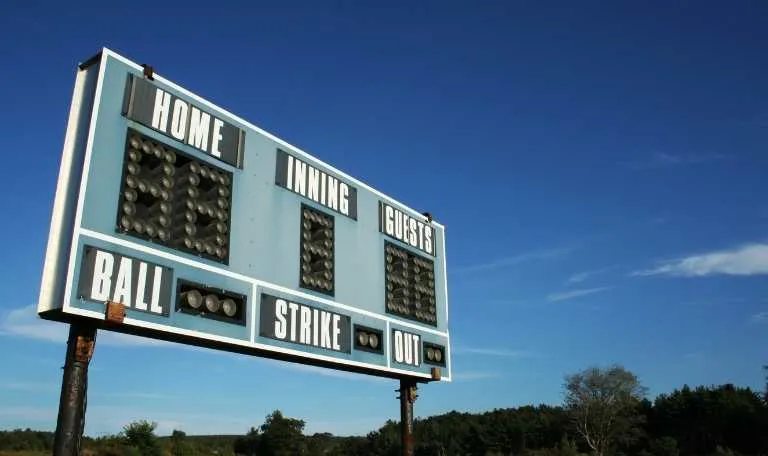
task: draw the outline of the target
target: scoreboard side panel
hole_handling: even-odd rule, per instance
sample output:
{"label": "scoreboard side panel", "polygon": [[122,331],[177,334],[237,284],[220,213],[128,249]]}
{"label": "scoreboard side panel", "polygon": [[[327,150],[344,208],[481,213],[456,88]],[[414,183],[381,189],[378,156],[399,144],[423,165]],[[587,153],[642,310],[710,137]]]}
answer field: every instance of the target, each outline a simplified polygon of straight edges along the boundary
{"label": "scoreboard side panel", "polygon": [[69,113],[54,200],[41,282],[40,294],[38,304],[38,312],[42,313],[61,308],[65,299],[65,286],[67,279],[69,252],[74,232],[75,220],[84,159],[92,118],[93,107],[96,94],[100,71],[99,60],[97,58],[80,66],[77,71]]}

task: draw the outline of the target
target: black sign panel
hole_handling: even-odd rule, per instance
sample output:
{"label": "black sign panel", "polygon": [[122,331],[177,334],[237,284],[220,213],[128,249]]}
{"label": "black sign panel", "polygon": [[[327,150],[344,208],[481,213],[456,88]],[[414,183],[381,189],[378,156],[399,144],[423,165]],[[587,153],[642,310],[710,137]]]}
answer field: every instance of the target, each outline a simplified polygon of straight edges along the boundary
{"label": "black sign panel", "polygon": [[160,88],[148,80],[129,74],[124,99],[123,114],[127,117],[167,136],[193,147],[235,167],[241,168],[245,136],[245,131],[217,117],[194,104]]}
{"label": "black sign panel", "polygon": [[394,362],[411,366],[417,367],[421,365],[421,340],[420,336],[414,333],[392,329],[391,358]]}
{"label": "black sign panel", "polygon": [[275,181],[277,185],[291,191],[347,217],[357,221],[357,189],[343,181],[282,150],[277,149],[276,174]]}
{"label": "black sign panel", "polygon": [[435,228],[422,219],[413,217],[405,213],[382,201],[379,201],[379,223],[381,232],[397,240],[422,251],[432,256],[436,256],[435,247]]}
{"label": "black sign panel", "polygon": [[262,293],[261,297],[260,326],[260,335],[264,337],[337,352],[350,353],[351,339],[351,317],[320,309],[300,303]]}
{"label": "black sign panel", "polygon": [[100,302],[110,301],[124,304],[126,308],[156,315],[168,316],[170,311],[170,303],[173,275],[172,269],[91,246],[86,245],[78,282],[79,298]]}

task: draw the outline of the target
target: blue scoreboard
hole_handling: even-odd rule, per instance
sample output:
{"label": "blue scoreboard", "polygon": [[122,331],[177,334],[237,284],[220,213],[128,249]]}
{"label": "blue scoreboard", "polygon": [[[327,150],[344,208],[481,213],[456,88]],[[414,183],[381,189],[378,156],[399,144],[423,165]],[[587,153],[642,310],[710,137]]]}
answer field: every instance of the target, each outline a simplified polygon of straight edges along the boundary
{"label": "blue scoreboard", "polygon": [[391,378],[451,381],[444,227],[425,214],[412,209],[166,79],[106,48],[78,67],[55,196],[38,309],[39,317],[63,322],[86,318],[99,328],[216,349]]}

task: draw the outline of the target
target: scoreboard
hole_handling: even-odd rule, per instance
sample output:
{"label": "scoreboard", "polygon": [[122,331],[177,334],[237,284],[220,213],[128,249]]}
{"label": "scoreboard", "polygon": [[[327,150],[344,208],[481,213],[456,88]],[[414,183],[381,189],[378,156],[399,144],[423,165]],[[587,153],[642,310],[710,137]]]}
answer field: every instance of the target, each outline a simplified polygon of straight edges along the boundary
{"label": "scoreboard", "polygon": [[[444,227],[425,213],[414,210],[159,75],[105,48],[78,67],[56,190],[38,308],[40,318],[65,322],[85,318],[101,329],[299,363],[392,378],[451,381]],[[109,318],[110,310],[122,308],[120,319]]]}

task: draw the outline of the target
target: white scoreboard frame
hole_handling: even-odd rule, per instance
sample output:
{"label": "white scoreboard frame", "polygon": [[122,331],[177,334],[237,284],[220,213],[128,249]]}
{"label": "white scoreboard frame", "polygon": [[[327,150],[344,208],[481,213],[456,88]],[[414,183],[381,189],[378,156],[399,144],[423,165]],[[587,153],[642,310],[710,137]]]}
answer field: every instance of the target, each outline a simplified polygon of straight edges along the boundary
{"label": "white scoreboard frame", "polygon": [[[82,218],[97,115],[101,97],[106,62],[110,57],[137,71],[144,70],[141,66],[103,47],[99,54],[81,65],[76,77],[65,135],[42,276],[38,312],[42,318],[68,322],[72,315],[87,317],[106,329],[159,339],[173,340],[184,344],[208,346],[206,340],[225,344],[219,349],[336,369],[393,378],[409,377],[424,381],[433,380],[429,373],[409,371],[392,366],[390,345],[392,325],[445,337],[445,374],[439,380],[450,383],[452,370],[448,310],[446,257],[444,237],[437,252],[442,258],[442,286],[445,290],[445,330],[443,331],[381,313],[372,312],[312,294],[271,283],[165,251],[160,251],[142,243],[83,228]],[[382,366],[256,342],[254,335],[257,328],[251,319],[251,341],[233,338],[126,317],[122,326],[104,326],[105,314],[72,306],[69,301],[76,283],[74,275],[79,251],[73,247],[86,238],[105,241],[128,248],[135,252],[153,256],[250,283],[254,300],[247,310],[254,315],[259,311],[255,299],[264,290],[274,290],[351,313],[386,321],[386,331],[382,341],[387,362],[386,366]],[[223,113],[231,119],[273,141],[300,158],[322,164],[327,170],[388,203],[395,203],[415,214],[413,210],[353,177],[321,161],[315,157],[155,73],[153,79],[205,107]],[[445,233],[444,226],[432,220],[431,224]]]}

